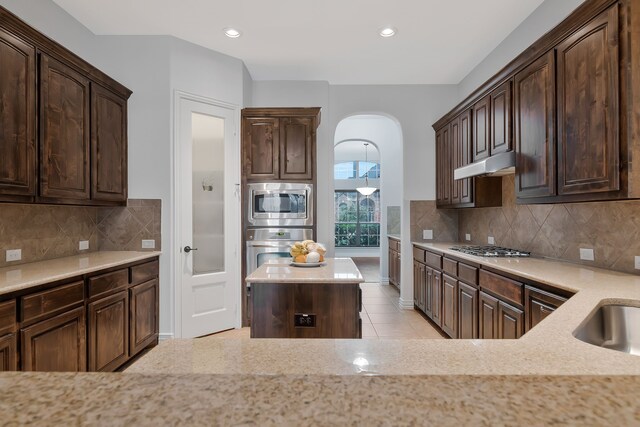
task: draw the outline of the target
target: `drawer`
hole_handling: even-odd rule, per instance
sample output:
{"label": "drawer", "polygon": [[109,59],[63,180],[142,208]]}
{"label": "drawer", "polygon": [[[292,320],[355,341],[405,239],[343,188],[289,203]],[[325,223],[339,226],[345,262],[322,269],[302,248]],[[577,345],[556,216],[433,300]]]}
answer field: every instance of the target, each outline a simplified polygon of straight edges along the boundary
{"label": "drawer", "polygon": [[478,268],[470,266],[466,264],[459,262],[458,265],[458,278],[468,284],[476,285],[477,287],[478,281]]}
{"label": "drawer", "polygon": [[484,270],[480,270],[479,275],[479,282],[481,288],[488,291],[494,295],[499,297],[507,301],[522,307],[523,303],[523,284],[521,283],[493,273]]}
{"label": "drawer", "polygon": [[15,332],[17,324],[16,301],[14,300],[8,300],[10,301],[0,302],[0,336],[11,333]]}
{"label": "drawer", "polygon": [[400,251],[400,246],[398,241],[394,239],[390,238],[388,240],[389,244],[389,248],[395,251]]}
{"label": "drawer", "polygon": [[159,263],[156,259],[154,261],[143,264],[138,265],[131,267],[131,284],[133,285],[145,282],[154,278],[158,277],[159,271]]}
{"label": "drawer", "polygon": [[21,318],[23,322],[31,322],[43,319],[68,310],[84,302],[84,281],[78,281],[40,292],[25,296],[21,298],[21,310],[22,314]]}
{"label": "drawer", "polygon": [[128,269],[126,268],[120,270],[89,278],[88,281],[88,290],[89,298],[92,298],[106,295],[113,291],[126,288],[129,283],[129,278]]}
{"label": "drawer", "polygon": [[422,249],[415,247],[413,247],[413,258],[418,261],[421,262],[425,262],[425,254],[426,252]]}
{"label": "drawer", "polygon": [[445,257],[442,260],[442,267],[443,271],[451,276],[457,277],[458,275],[458,262]]}
{"label": "drawer", "polygon": [[433,268],[435,268],[439,270],[442,269],[442,256],[428,251],[426,251],[425,256],[425,260],[426,264]]}

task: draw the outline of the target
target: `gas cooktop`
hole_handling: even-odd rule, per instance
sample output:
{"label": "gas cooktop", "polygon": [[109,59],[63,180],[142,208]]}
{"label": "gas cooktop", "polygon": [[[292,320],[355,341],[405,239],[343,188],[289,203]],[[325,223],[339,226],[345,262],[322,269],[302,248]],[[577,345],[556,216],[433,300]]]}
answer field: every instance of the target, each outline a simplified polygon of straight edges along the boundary
{"label": "gas cooktop", "polygon": [[473,246],[458,246],[452,247],[449,249],[461,252],[466,254],[484,257],[530,257],[530,252],[496,246]]}

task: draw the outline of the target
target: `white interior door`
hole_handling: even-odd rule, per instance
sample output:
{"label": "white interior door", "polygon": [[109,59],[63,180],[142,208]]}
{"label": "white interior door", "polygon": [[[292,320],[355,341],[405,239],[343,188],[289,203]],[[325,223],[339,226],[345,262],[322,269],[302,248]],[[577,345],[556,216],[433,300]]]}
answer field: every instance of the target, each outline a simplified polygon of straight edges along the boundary
{"label": "white interior door", "polygon": [[181,337],[187,338],[200,336],[232,328],[236,325],[237,307],[240,298],[238,241],[240,209],[239,196],[236,189],[239,173],[238,145],[236,141],[235,110],[190,99],[181,98],[179,102],[178,144],[179,168],[177,175],[179,238],[177,242],[180,248],[179,263],[181,270]]}

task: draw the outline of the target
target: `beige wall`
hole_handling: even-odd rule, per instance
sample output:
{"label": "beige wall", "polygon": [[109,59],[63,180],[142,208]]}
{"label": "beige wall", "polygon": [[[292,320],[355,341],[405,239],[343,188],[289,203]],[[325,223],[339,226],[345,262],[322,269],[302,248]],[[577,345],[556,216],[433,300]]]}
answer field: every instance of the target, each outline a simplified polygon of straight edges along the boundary
{"label": "beige wall", "polygon": [[[0,267],[8,266],[68,256],[100,250],[141,250],[141,239],[156,239],[156,250],[161,248],[160,226],[161,200],[143,200],[129,199],[126,207],[102,208],[92,207],[7,204],[0,204]],[[9,249],[22,249],[22,260],[6,263],[5,252]],[[89,251],[78,251],[79,240],[89,240]]]}

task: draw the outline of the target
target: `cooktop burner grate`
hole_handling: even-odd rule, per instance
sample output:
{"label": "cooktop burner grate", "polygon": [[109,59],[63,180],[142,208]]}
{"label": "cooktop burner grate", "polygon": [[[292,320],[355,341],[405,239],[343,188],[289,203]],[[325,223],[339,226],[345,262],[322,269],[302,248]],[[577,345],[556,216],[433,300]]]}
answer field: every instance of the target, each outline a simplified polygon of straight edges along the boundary
{"label": "cooktop burner grate", "polygon": [[530,257],[530,252],[514,249],[496,246],[470,246],[459,246],[451,247],[450,249],[463,253],[483,257]]}

